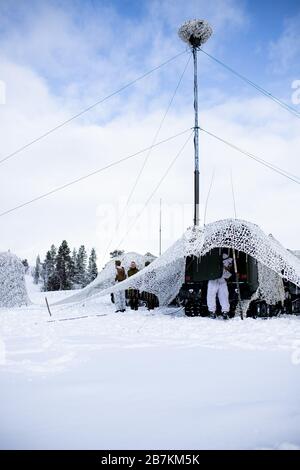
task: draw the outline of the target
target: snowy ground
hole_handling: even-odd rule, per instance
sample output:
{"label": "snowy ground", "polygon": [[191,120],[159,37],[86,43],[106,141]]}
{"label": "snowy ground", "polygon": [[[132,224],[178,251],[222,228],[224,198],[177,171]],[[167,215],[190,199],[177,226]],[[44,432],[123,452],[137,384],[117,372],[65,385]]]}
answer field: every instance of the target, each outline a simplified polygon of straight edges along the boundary
{"label": "snowy ground", "polygon": [[[258,448],[281,449],[300,449],[300,317],[289,317],[266,320],[234,319],[227,322],[202,318],[187,318],[178,310],[169,308],[158,310],[153,316],[143,309],[136,313],[115,314],[109,297],[85,306],[53,307],[52,323],[43,302],[44,294],[31,289],[30,297],[35,303],[27,308],[0,311],[1,334],[0,339],[0,448],[50,448],[75,449],[87,448],[110,449],[142,448],[167,449],[253,449]],[[50,303],[60,299],[66,293],[48,293]],[[90,316],[66,321],[57,320],[86,315]]]}

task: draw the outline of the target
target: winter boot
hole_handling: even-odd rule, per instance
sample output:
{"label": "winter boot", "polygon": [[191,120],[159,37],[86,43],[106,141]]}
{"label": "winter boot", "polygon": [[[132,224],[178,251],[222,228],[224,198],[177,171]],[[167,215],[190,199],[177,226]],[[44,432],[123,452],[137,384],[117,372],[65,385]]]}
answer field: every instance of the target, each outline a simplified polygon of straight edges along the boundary
{"label": "winter boot", "polygon": [[224,320],[228,320],[229,318],[228,313],[226,312],[222,312],[222,315]]}
{"label": "winter boot", "polygon": [[216,319],[216,313],[214,312],[209,312],[209,318]]}

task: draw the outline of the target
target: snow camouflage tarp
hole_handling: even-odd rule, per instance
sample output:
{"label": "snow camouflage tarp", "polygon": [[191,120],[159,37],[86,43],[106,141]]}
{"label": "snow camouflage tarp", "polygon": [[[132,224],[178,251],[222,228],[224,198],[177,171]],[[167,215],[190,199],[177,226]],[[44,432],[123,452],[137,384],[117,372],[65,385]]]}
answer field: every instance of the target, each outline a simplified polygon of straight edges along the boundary
{"label": "snow camouflage tarp", "polygon": [[65,299],[56,303],[56,304],[60,304],[72,302],[79,302],[97,294],[107,288],[114,286],[115,282],[115,260],[121,260],[126,272],[129,268],[131,262],[135,261],[138,269],[140,270],[144,268],[146,260],[152,262],[156,257],[150,254],[143,255],[133,252],[128,252],[114,258],[109,261],[98,275],[95,280],[77,293],[68,297]]}
{"label": "snow camouflage tarp", "polygon": [[[189,228],[180,239],[173,244],[162,256],[154,260],[149,266],[130,278],[111,287],[112,283],[108,287],[104,282],[100,282],[101,274],[93,283],[80,293],[80,297],[73,296],[61,302],[83,300],[89,298],[91,302],[95,296],[102,295],[130,288],[152,293],[158,297],[160,305],[167,305],[176,297],[184,281],[186,257],[190,255],[203,256],[214,248],[233,248],[250,255],[258,261],[258,274],[259,286],[252,299],[259,298],[273,305],[284,298],[283,278],[300,287],[300,260],[293,253],[286,249],[271,235],[267,236],[257,225],[244,220],[226,219],[207,224],[204,228],[196,227]],[[244,307],[246,311],[249,302]],[[112,264],[110,269],[114,269]]]}
{"label": "snow camouflage tarp", "polygon": [[29,304],[30,302],[27,293],[24,272],[24,266],[19,258],[10,252],[2,252],[0,255],[0,308],[10,308]]}
{"label": "snow camouflage tarp", "polygon": [[179,37],[185,42],[191,46],[196,43],[191,39],[194,38],[197,40],[197,47],[199,47],[205,43],[209,39],[212,34],[213,30],[209,23],[205,20],[200,20],[194,19],[185,22],[180,28],[178,32]]}

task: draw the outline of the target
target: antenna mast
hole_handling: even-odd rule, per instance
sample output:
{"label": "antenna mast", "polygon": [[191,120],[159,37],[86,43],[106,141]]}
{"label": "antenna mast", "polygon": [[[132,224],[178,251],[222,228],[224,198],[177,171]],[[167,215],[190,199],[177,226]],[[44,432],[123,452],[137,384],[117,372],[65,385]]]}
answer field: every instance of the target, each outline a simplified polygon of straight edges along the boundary
{"label": "antenna mast", "polygon": [[180,38],[190,46],[193,55],[194,71],[194,226],[199,226],[199,209],[200,187],[199,178],[200,174],[199,163],[199,135],[198,112],[198,81],[197,58],[197,53],[201,46],[203,44],[209,39],[212,33],[212,28],[206,20],[195,20],[186,21],[180,28],[178,32]]}
{"label": "antenna mast", "polygon": [[162,199],[160,199],[160,208],[159,225],[159,256],[161,256],[162,250]]}

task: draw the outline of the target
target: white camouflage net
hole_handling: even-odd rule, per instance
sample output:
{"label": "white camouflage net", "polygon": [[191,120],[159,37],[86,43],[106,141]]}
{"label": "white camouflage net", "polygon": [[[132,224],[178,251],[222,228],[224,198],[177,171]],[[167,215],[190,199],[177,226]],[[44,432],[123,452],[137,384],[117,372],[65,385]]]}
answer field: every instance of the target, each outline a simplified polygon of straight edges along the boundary
{"label": "white camouflage net", "polygon": [[[80,292],[60,302],[59,304],[76,301],[94,301],[96,297],[131,288],[155,294],[158,298],[160,306],[167,305],[176,297],[185,279],[185,267],[186,257],[190,255],[202,256],[214,248],[233,248],[250,255],[258,261],[258,276],[259,286],[252,299],[257,298],[264,300],[269,304],[273,305],[284,298],[283,278],[300,287],[300,259],[284,247],[271,235],[267,236],[257,225],[243,220],[227,219],[211,223],[202,228],[198,227],[189,228],[181,238],[177,241],[160,257],[156,259],[148,266],[135,275],[113,286],[115,273],[114,262],[110,262],[94,282]],[[139,255],[129,253],[122,259],[126,269],[133,258],[139,264]],[[242,309],[246,311],[250,301],[245,301]]]}
{"label": "white camouflage net", "polygon": [[201,20],[193,19],[195,20],[190,20],[184,23],[180,28],[178,32],[179,37],[185,42],[192,46],[200,47],[203,44],[209,39],[213,32],[212,28],[206,20]]}
{"label": "white camouflage net", "polygon": [[153,255],[143,255],[133,252],[129,252],[116,257],[108,262],[103,269],[98,275],[95,280],[77,293],[68,297],[65,299],[56,303],[57,305],[65,303],[75,302],[79,302],[93,296],[107,288],[112,287],[115,283],[115,277],[116,273],[115,268],[115,260],[119,260],[122,262],[122,266],[125,268],[126,274],[131,262],[134,260],[139,270],[143,269],[145,266],[145,262],[148,261],[152,262],[155,258]]}
{"label": "white camouflage net", "polygon": [[259,299],[264,301],[270,305],[275,305],[279,302],[284,302],[285,296],[285,292],[283,282],[281,277],[275,272],[266,266],[259,262],[258,263],[258,281],[259,285],[258,288],[251,297],[252,298],[246,300],[242,300],[241,304],[243,315],[246,315],[248,309],[251,301]]}
{"label": "white camouflage net", "polygon": [[30,302],[27,293],[24,274],[24,266],[18,257],[9,252],[0,253],[0,308],[10,308],[29,304]]}
{"label": "white camouflage net", "polygon": [[270,304],[274,304],[283,299],[284,294],[282,277],[300,287],[300,260],[271,236],[267,236],[257,225],[243,220],[226,219],[208,224],[203,229],[198,227],[188,229],[183,236],[168,249],[163,255],[152,262],[149,266],[130,278],[98,293],[99,296],[125,289],[132,288],[152,293],[158,297],[160,305],[166,305],[175,298],[184,282],[185,274],[185,260],[188,255],[202,256],[214,248],[233,248],[250,255],[258,261],[258,273],[259,287],[254,297],[265,301]]}

